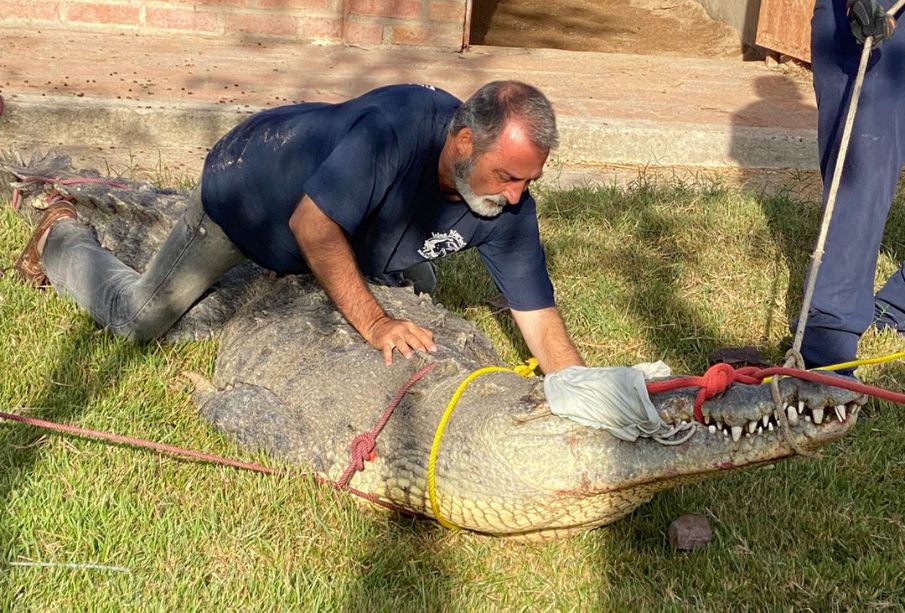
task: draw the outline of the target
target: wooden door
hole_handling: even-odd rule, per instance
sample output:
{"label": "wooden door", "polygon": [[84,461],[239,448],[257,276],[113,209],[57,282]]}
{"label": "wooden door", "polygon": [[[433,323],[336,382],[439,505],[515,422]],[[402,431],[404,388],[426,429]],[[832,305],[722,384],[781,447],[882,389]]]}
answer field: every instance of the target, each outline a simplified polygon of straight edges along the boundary
{"label": "wooden door", "polygon": [[761,0],[757,29],[756,42],[759,46],[806,61],[810,62],[810,22],[814,7],[814,0]]}

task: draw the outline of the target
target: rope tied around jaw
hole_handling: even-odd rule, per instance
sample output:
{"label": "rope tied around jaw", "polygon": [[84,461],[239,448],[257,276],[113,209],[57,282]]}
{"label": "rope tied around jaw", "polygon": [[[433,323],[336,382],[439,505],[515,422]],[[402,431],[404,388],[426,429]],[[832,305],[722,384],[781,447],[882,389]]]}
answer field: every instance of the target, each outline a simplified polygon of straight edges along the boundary
{"label": "rope tied around jaw", "polygon": [[702,409],[704,402],[724,392],[735,382],[750,384],[759,384],[763,380],[751,375],[751,367],[744,369],[736,369],[725,363],[719,363],[709,368],[702,376],[685,377],[658,382],[651,382],[647,384],[648,392],[652,394],[688,387],[699,387],[694,404],[694,419],[703,425],[704,419]]}
{"label": "rope tied around jaw", "polygon": [[[764,378],[741,373],[729,364],[715,364],[708,369],[701,378],[702,386],[694,402],[694,417],[699,423],[704,423],[704,415],[703,410],[704,402],[724,392],[737,381],[751,385],[758,385],[762,383]],[[796,442],[789,425],[789,421],[786,415],[785,408],[779,388],[779,377],[773,377],[770,382],[770,395],[776,408],[773,412],[777,417],[780,432],[784,441],[799,455],[810,456],[815,455],[804,449]],[[786,358],[786,367],[801,361],[801,357],[795,358],[798,352],[790,351]]]}
{"label": "rope tied around jaw", "polygon": [[[690,387],[700,388],[695,398],[694,407],[694,417],[700,424],[705,424],[702,408],[704,402],[727,390],[734,383],[758,385],[771,376],[771,392],[783,437],[797,454],[810,455],[794,442],[785,414],[784,403],[779,390],[778,383],[780,376],[786,376],[821,384],[831,386],[901,404],[905,404],[905,394],[867,385],[855,380],[841,378],[819,372],[785,366],[764,368],[749,366],[736,369],[724,362],[710,367],[703,376],[684,377],[660,381],[652,381],[647,384],[648,393],[655,394]],[[800,360],[793,351],[787,357],[787,364]]]}
{"label": "rope tied around jaw", "polygon": [[[729,364],[719,363],[710,367],[700,378],[701,386],[694,403],[694,418],[700,423],[705,423],[702,409],[704,402],[724,392],[736,382],[748,384],[761,384],[764,377],[758,378],[733,367]],[[813,455],[801,448],[794,440],[785,414],[784,407],[778,385],[779,377],[774,377],[771,382],[771,396],[776,408],[775,413],[781,416],[779,420],[780,430],[784,440],[790,445],[795,452],[801,455]],[[787,365],[791,360],[787,360]]]}
{"label": "rope tied around jaw", "polygon": [[[759,371],[753,367],[748,367],[737,369],[727,363],[719,363],[712,366],[700,377],[689,377],[679,380],[690,383],[681,387],[694,386],[700,386],[694,402],[694,417],[701,425],[705,423],[702,409],[704,402],[724,392],[736,382],[747,384],[761,384],[766,376],[758,377]],[[780,431],[784,441],[799,455],[809,456],[814,455],[802,448],[795,442],[784,410],[784,406],[778,385],[780,377],[776,376],[771,379],[771,396],[777,409],[773,412],[778,416]],[[786,367],[795,362],[794,356],[787,356]],[[647,391],[654,393],[650,384]],[[663,389],[657,391],[667,391]]]}
{"label": "rope tied around jaw", "polygon": [[705,401],[712,398],[728,389],[736,381],[736,371],[730,364],[720,363],[709,368],[701,378],[701,387],[695,399],[694,408],[694,415],[696,420],[703,423],[703,417],[702,408]]}

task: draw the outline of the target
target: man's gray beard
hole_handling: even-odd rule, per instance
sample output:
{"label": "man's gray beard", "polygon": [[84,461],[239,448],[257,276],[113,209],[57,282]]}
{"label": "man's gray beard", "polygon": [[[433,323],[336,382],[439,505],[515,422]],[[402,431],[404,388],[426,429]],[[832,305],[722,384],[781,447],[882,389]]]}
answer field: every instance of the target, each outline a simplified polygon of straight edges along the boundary
{"label": "man's gray beard", "polygon": [[502,211],[507,202],[506,197],[500,194],[494,195],[478,195],[473,192],[468,183],[476,162],[474,157],[454,164],[454,182],[457,191],[472,211],[479,216],[491,218],[499,215]]}

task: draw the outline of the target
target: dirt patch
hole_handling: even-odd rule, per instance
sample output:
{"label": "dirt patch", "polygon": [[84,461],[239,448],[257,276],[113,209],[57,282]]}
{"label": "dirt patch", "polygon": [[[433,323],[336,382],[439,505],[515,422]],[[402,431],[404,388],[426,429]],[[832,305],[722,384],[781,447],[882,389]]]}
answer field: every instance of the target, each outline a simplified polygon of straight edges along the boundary
{"label": "dirt patch", "polygon": [[492,46],[561,49],[565,50],[717,58],[742,58],[742,46],[737,32],[729,26],[710,18],[702,6],[693,0],[474,0],[470,40],[471,44]]}

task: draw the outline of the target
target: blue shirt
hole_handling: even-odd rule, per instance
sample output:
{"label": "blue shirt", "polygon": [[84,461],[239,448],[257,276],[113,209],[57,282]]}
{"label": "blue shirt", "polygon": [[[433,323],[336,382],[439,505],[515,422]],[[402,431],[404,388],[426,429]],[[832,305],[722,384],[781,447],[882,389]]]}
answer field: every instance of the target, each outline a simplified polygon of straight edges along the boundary
{"label": "blue shirt", "polygon": [[273,108],[253,115],[224,136],[207,155],[202,176],[202,201],[206,212],[246,256],[263,267],[282,273],[309,272],[305,260],[288,226],[289,219],[304,194],[346,232],[362,274],[376,276],[401,271],[419,263],[475,246],[501,292],[515,310],[532,310],[551,306],[555,303],[538,232],[534,199],[526,192],[516,206],[506,206],[500,216],[490,219],[475,215],[464,201],[448,200],[439,189],[438,164],[449,122],[460,101],[442,90],[420,85],[396,85],[380,88],[341,104],[310,103]]}

